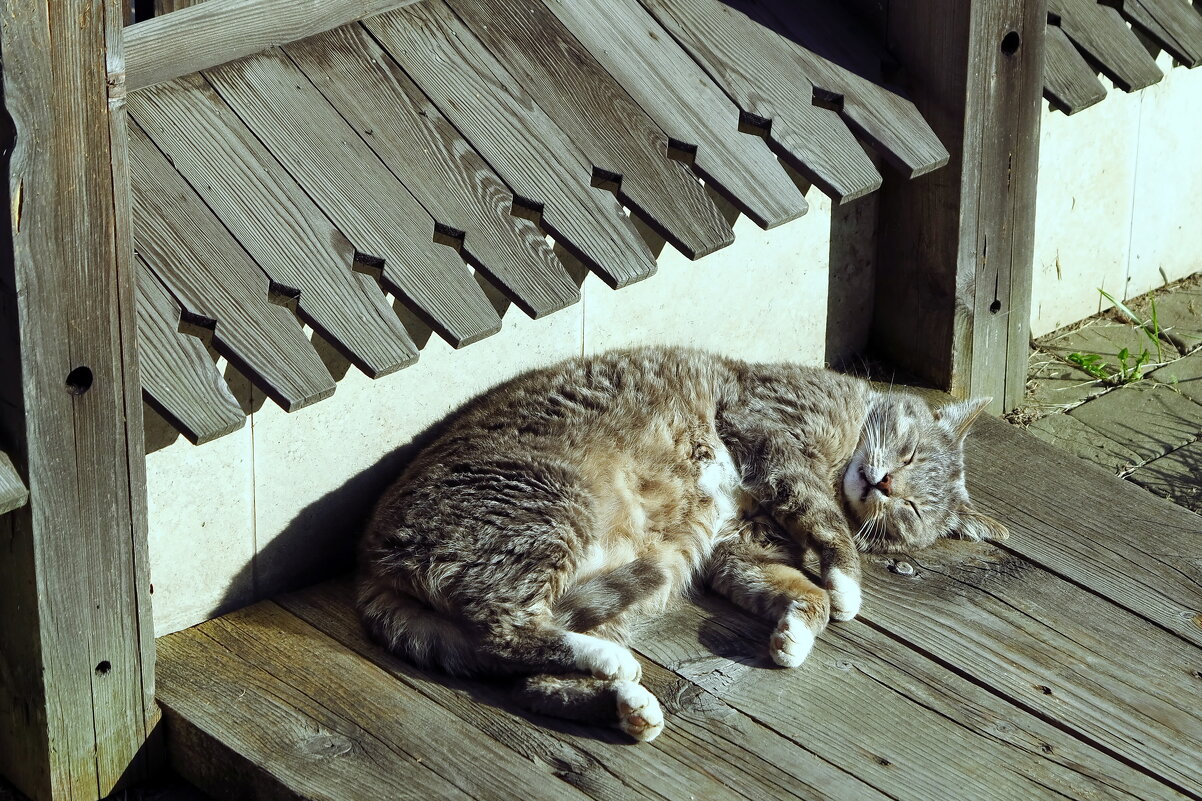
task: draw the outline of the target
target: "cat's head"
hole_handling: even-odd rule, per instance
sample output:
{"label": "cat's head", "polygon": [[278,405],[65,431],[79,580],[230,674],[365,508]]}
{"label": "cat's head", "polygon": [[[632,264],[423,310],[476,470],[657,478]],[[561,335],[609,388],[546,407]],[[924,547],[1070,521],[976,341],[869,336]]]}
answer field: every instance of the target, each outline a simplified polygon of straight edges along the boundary
{"label": "cat's head", "polygon": [[916,397],[899,393],[878,396],[864,425],[857,448],[843,476],[843,493],[857,525],[856,544],[861,551],[898,551],[926,547],[945,535],[974,540],[1002,540],[1008,536],[1006,528],[996,520],[975,510],[970,502],[963,475],[963,444],[972,422],[988,404],[989,398],[954,403],[933,409]]}

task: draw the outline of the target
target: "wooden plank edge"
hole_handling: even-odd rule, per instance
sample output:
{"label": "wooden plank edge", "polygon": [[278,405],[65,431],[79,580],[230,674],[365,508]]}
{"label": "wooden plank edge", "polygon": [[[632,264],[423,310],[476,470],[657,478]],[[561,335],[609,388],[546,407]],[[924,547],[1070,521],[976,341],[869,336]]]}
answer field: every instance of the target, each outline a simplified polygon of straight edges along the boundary
{"label": "wooden plank edge", "polygon": [[328,31],[363,18],[412,4],[418,0],[311,0],[299,3],[294,0],[211,0],[128,26],[124,30],[123,39],[126,61],[126,87],[130,92]]}
{"label": "wooden plank edge", "polygon": [[19,475],[8,454],[0,449],[0,515],[24,506],[28,501],[29,495],[27,487]]}

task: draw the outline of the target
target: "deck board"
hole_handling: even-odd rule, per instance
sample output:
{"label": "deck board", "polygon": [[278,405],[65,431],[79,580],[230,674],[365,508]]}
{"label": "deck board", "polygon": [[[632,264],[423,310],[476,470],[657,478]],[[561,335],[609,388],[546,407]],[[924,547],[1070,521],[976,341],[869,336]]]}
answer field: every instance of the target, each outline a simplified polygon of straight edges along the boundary
{"label": "deck board", "polygon": [[592,168],[582,152],[441,0],[427,0],[422,3],[366,20],[363,24],[407,74],[458,129],[522,200],[541,210],[541,224],[611,286],[622,287],[655,273],[655,258],[611,194],[592,187]]}
{"label": "deck board", "polygon": [[697,259],[733,242],[734,237],[730,227],[687,165],[668,158],[669,140],[621,86],[617,84],[539,0],[450,0],[449,5],[582,151],[600,173],[617,183],[617,197],[690,259]]}
{"label": "deck board", "polygon": [[[513,216],[513,192],[361,26],[353,25],[285,46],[284,50],[390,170],[399,177],[439,225],[462,237],[462,254],[530,316],[537,318],[580,300],[578,290],[541,231],[531,220]],[[389,264],[384,264],[384,278],[390,281]]]}
{"label": "deck board", "polygon": [[130,114],[282,291],[295,296],[298,312],[366,374],[374,378],[397,370],[417,360],[418,350],[379,286],[366,275],[353,272],[354,248],[200,75],[191,75],[129,95]]}

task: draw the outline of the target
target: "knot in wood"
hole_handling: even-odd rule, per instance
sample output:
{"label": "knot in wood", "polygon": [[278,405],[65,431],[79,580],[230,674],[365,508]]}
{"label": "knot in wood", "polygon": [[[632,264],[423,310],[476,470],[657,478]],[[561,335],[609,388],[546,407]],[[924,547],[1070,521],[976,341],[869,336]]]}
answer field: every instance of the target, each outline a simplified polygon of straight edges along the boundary
{"label": "knot in wood", "polygon": [[299,752],[306,755],[325,758],[342,756],[352,751],[354,747],[350,739],[340,734],[329,732],[322,732],[313,735],[300,744]]}
{"label": "knot in wood", "polygon": [[895,574],[903,576],[913,576],[916,572],[914,567],[909,562],[903,561],[895,561],[890,564],[888,569]]}

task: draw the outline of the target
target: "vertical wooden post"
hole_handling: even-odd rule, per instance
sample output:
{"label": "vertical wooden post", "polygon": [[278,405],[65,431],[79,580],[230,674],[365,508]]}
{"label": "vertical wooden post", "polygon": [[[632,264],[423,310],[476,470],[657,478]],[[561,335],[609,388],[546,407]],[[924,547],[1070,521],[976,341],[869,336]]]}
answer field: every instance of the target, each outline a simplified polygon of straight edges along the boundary
{"label": "vertical wooden post", "polygon": [[136,368],[134,293],[126,164],[121,0],[6,0],[0,7],[0,45],[7,138],[4,144],[6,208],[0,218],[0,438],[29,487],[29,504],[0,518],[0,771],[33,799],[96,799],[143,775],[146,744],[157,715],[153,700],[153,647],[146,554],[145,478],[140,389]]}
{"label": "vertical wooden post", "polygon": [[994,413],[1014,408],[1022,399],[1028,355],[1031,282],[1046,0],[884,0],[887,45],[903,66],[914,101],[952,155],[948,166],[912,181],[887,181],[882,192],[878,271],[873,333],[874,348],[903,367],[960,396],[992,396]]}

